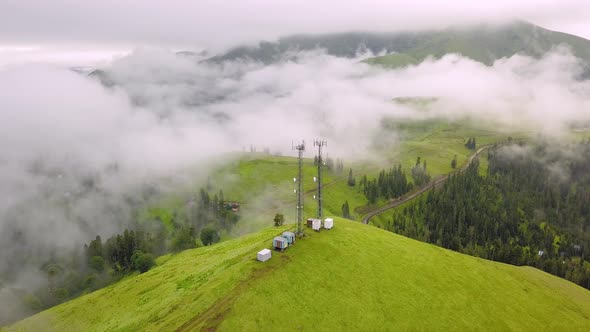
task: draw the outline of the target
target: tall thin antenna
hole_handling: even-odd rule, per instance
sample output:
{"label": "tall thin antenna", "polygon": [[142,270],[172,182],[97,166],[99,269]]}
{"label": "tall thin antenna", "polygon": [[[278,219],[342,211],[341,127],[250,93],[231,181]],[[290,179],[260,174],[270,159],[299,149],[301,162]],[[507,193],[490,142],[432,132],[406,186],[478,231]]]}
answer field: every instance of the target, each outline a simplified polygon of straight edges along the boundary
{"label": "tall thin antenna", "polygon": [[327,146],[327,142],[324,140],[314,140],[314,146],[318,146],[318,159],[317,164],[318,168],[317,183],[317,192],[318,210],[317,214],[319,219],[323,220],[322,196],[322,169],[323,165],[322,152],[322,147]]}
{"label": "tall thin antenna", "polygon": [[302,143],[297,145],[294,147],[298,152],[298,176],[295,180],[297,183],[297,187],[296,191],[297,197],[297,236],[303,236],[304,234],[302,225],[303,221],[303,206],[304,202],[303,193],[303,169],[302,171],[303,165],[303,153],[305,150],[305,143],[303,140]]}

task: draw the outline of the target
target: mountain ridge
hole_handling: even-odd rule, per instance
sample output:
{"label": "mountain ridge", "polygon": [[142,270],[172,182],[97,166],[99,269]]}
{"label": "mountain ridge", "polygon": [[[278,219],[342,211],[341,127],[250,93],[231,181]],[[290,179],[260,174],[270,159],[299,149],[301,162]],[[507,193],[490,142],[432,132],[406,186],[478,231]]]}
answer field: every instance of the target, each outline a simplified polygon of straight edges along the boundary
{"label": "mountain ridge", "polygon": [[[450,53],[457,53],[488,65],[501,58],[519,54],[527,55],[538,58],[559,45],[569,45],[573,54],[586,63],[590,63],[590,40],[578,36],[546,29],[524,21],[516,21],[509,24],[499,25],[482,24],[469,27],[452,27],[447,29],[416,32],[349,32],[317,35],[299,34],[284,37],[275,42],[261,41],[255,46],[241,46],[235,47],[224,53],[207,59],[206,61],[218,62],[240,60],[258,61],[267,64],[279,61],[289,57],[289,54],[299,51],[309,51],[321,48],[329,55],[352,58],[364,53],[381,54],[385,57],[402,55],[406,58],[401,63],[405,65],[423,61],[428,55],[438,58]],[[384,64],[382,60],[375,60],[368,63]]]}

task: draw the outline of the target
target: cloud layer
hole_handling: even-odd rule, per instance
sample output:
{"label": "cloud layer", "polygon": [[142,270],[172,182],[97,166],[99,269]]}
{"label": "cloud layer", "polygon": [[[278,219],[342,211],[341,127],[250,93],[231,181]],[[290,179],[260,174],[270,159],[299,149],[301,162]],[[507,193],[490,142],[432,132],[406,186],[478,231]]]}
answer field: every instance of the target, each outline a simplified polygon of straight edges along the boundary
{"label": "cloud layer", "polygon": [[[106,237],[128,225],[133,209],[142,202],[145,187],[163,190],[199,175],[206,175],[214,161],[231,152],[247,150],[250,145],[290,154],[292,140],[324,137],[330,141],[330,153],[347,159],[369,157],[382,118],[404,119],[438,117],[454,119],[469,116],[481,121],[491,121],[509,127],[523,127],[554,134],[562,133],[573,123],[581,124],[590,120],[590,85],[575,79],[581,67],[566,49],[558,49],[538,60],[520,56],[500,60],[490,67],[456,55],[448,55],[439,60],[430,59],[419,65],[393,71],[369,66],[355,59],[334,58],[319,51],[299,54],[296,61],[287,61],[268,66],[244,62],[207,64],[160,49],[141,49],[106,66],[105,72],[114,87],[104,87],[97,79],[65,69],[44,65],[7,67],[0,69],[0,174],[0,274],[28,275],[36,266],[22,266],[11,260],[14,252],[24,250],[42,260],[80,246],[99,233]],[[418,112],[393,102],[393,98],[407,96],[438,97],[427,112]],[[380,145],[393,146],[396,135],[389,135],[388,140]]]}
{"label": "cloud layer", "polygon": [[[590,89],[587,82],[575,80],[580,64],[564,49],[559,49],[539,60],[520,56],[499,60],[491,67],[454,55],[396,71],[389,71],[359,63],[356,59],[339,59],[317,52],[301,54],[297,60],[265,66],[253,63],[229,63],[218,65],[205,65],[164,50],[144,49],[113,63],[106,71],[109,79],[117,83],[114,88],[105,88],[95,79],[67,70],[46,66],[17,66],[4,69],[0,74],[0,147],[4,152],[0,159],[0,220],[3,225],[13,219],[6,217],[7,211],[47,190],[52,197],[56,188],[59,196],[76,190],[68,185],[81,184],[84,177],[99,178],[102,189],[111,192],[123,192],[122,186],[137,186],[143,180],[165,177],[229,152],[246,150],[250,145],[288,153],[293,140],[323,136],[330,140],[332,153],[347,157],[365,157],[369,155],[373,136],[382,117],[407,118],[433,116],[456,118],[467,116],[490,120],[509,126],[524,126],[550,133],[559,133],[572,123],[587,121]],[[426,115],[392,103],[392,97],[420,96],[440,98]],[[39,216],[27,216],[22,222],[43,226],[48,213],[32,211]],[[69,239],[73,236],[56,229],[56,235]],[[107,223],[103,218],[97,218],[94,222]],[[68,219],[60,215],[55,220]]]}
{"label": "cloud layer", "polygon": [[414,1],[402,0],[339,1],[331,0],[318,2],[289,0],[246,0],[233,2],[172,0],[168,1],[143,1],[139,0],[119,1],[110,0],[92,1],[57,0],[49,2],[41,2],[33,0],[4,0],[0,5],[0,11],[4,14],[0,26],[0,41],[6,43],[35,43],[78,42],[110,44],[121,43],[134,46],[144,44],[160,44],[190,46],[198,48],[217,48],[243,42],[253,42],[259,39],[273,39],[285,34],[338,32],[355,30],[372,31],[385,31],[439,28],[454,24],[488,22],[499,22],[511,19],[525,19],[549,28],[579,34],[590,39],[590,2],[583,0],[531,0],[515,1],[503,0],[488,2],[463,0],[448,2],[429,0]]}

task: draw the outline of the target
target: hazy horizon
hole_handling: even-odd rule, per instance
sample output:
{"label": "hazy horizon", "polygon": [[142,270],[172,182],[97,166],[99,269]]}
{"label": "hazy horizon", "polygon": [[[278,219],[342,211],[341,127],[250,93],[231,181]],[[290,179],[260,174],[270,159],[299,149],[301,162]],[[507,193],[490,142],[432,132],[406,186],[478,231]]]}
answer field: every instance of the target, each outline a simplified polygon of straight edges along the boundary
{"label": "hazy horizon", "polygon": [[6,15],[0,23],[0,66],[7,63],[48,62],[76,66],[104,64],[139,47],[164,47],[175,50],[197,51],[206,49],[215,53],[231,47],[266,40],[273,41],[280,37],[295,34],[315,34],[360,31],[382,32],[415,31],[486,22],[495,24],[518,20],[524,20],[548,29],[590,38],[590,2],[579,0],[555,1],[498,1],[489,4],[470,1],[439,2],[430,0],[418,1],[372,1],[360,3],[326,1],[310,4],[298,1],[281,1],[249,0],[229,5],[210,1],[193,2],[178,0],[163,2],[127,1],[122,3],[111,0],[81,2],[62,0],[45,3],[29,0],[22,1],[8,0],[0,4],[0,11]]}
{"label": "hazy horizon", "polygon": [[[140,211],[172,191],[180,205],[193,202],[205,180],[219,169],[218,160],[252,146],[278,154],[293,155],[292,142],[322,137],[330,142],[327,151],[332,158],[344,158],[347,169],[352,162],[378,167],[401,163],[389,154],[403,143],[401,128],[387,125],[387,121],[439,121],[443,123],[484,123],[500,136],[514,130],[567,141],[572,128],[586,130],[590,123],[590,81],[584,79],[589,67],[590,41],[576,49],[531,31],[532,52],[523,52],[526,37],[502,34],[489,62],[442,48],[415,58],[411,65],[392,68],[372,65],[363,61],[376,54],[365,51],[342,58],[318,48],[288,51],[290,57],[267,63],[253,59],[202,62],[203,57],[179,57],[174,51],[222,50],[231,47],[294,34],[324,34],[354,31],[418,31],[483,23],[499,25],[519,18],[546,28],[590,38],[590,2],[576,0],[554,1],[501,1],[491,2],[457,1],[450,4],[437,1],[370,1],[355,5],[333,0],[318,2],[248,0],[229,5],[211,1],[91,1],[58,0],[49,2],[6,0],[0,4],[0,141],[0,279],[0,321],[15,300],[12,288],[33,289],[44,286],[48,278],[39,270],[43,263],[83,251],[83,245],[101,234],[105,239],[124,230],[138,220]],[[262,193],[251,194],[240,213],[253,215],[279,198],[273,185]],[[104,71],[94,76],[69,69],[75,66],[97,66]],[[428,101],[419,107],[393,101],[405,97],[422,97]],[[463,136],[452,136],[463,152]],[[264,226],[244,221],[250,231]],[[291,195],[292,177],[289,173],[286,185]],[[230,173],[225,180],[230,184],[238,175]],[[450,164],[452,153],[440,163]],[[466,44],[479,51],[481,44]],[[314,158],[310,150],[305,157]],[[32,259],[20,261],[22,255]]]}

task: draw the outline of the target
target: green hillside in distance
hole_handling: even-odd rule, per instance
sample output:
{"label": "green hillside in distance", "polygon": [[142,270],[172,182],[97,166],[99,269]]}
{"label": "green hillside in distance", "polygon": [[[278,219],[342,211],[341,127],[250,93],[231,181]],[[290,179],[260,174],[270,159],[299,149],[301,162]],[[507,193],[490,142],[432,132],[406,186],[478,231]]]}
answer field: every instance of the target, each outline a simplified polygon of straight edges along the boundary
{"label": "green hillside in distance", "polygon": [[540,57],[552,49],[561,45],[570,47],[573,54],[587,62],[590,60],[590,41],[583,38],[568,34],[549,30],[524,22],[515,22],[517,23],[499,27],[493,27],[486,25],[482,25],[469,29],[449,29],[433,33],[419,43],[402,50],[397,54],[393,54],[372,58],[365,61],[371,64],[377,64],[389,67],[399,67],[423,61],[429,56],[439,58],[447,54],[456,53],[490,66],[495,60],[517,54]]}
{"label": "green hillside in distance", "polygon": [[256,251],[269,246],[273,237],[293,225],[267,229],[233,240],[160,258],[158,266],[144,274],[129,277],[118,283],[35,315],[8,327],[6,331],[47,331],[216,330],[224,331],[299,330],[541,330],[582,331],[590,327],[590,292],[570,282],[529,267],[518,267],[480,259],[423,243],[363,224],[336,218],[334,229],[317,233],[308,230],[308,237],[297,242],[283,253],[274,252],[271,260],[265,263],[255,261]]}
{"label": "green hillside in distance", "polygon": [[561,45],[569,46],[575,55],[590,64],[590,41],[574,35],[549,30],[524,21],[515,21],[511,23],[499,25],[482,24],[470,26],[453,27],[448,29],[418,32],[355,32],[314,35],[295,35],[282,38],[275,42],[261,42],[255,46],[243,46],[234,48],[223,54],[208,59],[216,62],[228,60],[247,59],[270,63],[289,57],[295,51],[306,51],[321,48],[328,54],[340,57],[353,57],[368,50],[374,54],[388,54],[381,57],[370,58],[367,62],[393,67],[397,67],[420,62],[429,56],[440,58],[446,54],[457,53],[490,66],[495,60],[517,54],[539,57],[552,49]]}
{"label": "green hillside in distance", "polygon": [[396,54],[391,54],[384,56],[375,57],[364,60],[367,63],[373,65],[377,65],[394,68],[405,67],[411,65],[419,64],[419,60],[410,55],[402,53],[394,53]]}
{"label": "green hillside in distance", "polygon": [[[450,121],[440,119],[420,120],[400,120],[384,118],[374,140],[378,146],[374,146],[374,154],[380,156],[382,161],[343,159],[344,169],[340,172],[334,170],[324,169],[323,182],[326,189],[323,194],[323,208],[327,214],[342,216],[342,205],[347,201],[350,207],[351,217],[358,220],[369,210],[386,203],[382,198],[371,207],[359,183],[362,176],[366,175],[370,179],[377,178],[381,169],[401,165],[409,181],[413,181],[410,170],[415,165],[417,157],[428,162],[428,170],[432,177],[436,178],[452,172],[451,161],[457,155],[458,165],[463,165],[474,152],[465,147],[465,141],[470,137],[476,137],[479,145],[488,145],[504,141],[510,136],[515,139],[530,137],[533,133],[470,120]],[[222,163],[211,175],[209,183],[211,196],[223,189],[226,200],[240,202],[242,206],[240,213],[241,219],[232,230],[231,234],[222,234],[222,239],[259,230],[267,226],[277,212],[284,214],[288,221],[295,219],[295,207],[296,196],[293,191],[295,185],[292,179],[297,175],[297,159],[289,156],[274,156],[262,153],[245,153],[236,155]],[[185,217],[187,212],[185,205],[187,200],[198,193],[186,193],[189,189],[182,188],[173,193],[165,195],[140,211],[140,220],[145,221],[159,219],[169,226],[172,216]],[[306,152],[303,164],[303,183],[306,194],[304,207],[306,213],[313,214],[317,211],[317,202],[313,197],[316,193],[316,183],[312,181],[317,172],[317,167],[313,162],[314,151]],[[392,102],[410,107],[417,112],[427,112],[427,107],[437,98],[413,97],[395,98]],[[351,169],[358,184],[352,187],[347,184],[348,174]],[[387,138],[395,133],[395,144],[389,144]]]}

